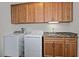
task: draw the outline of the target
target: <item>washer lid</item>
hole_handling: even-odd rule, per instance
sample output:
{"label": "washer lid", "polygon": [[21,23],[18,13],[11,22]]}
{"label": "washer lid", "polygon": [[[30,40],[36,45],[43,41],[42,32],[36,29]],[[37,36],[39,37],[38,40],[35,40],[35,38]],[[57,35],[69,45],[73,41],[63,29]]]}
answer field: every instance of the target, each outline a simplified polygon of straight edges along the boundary
{"label": "washer lid", "polygon": [[25,35],[23,34],[17,34],[12,33],[4,35],[4,37],[23,37]]}
{"label": "washer lid", "polygon": [[42,35],[38,35],[32,34],[27,34],[29,35],[24,35],[24,39],[26,37],[27,38],[28,37],[32,38],[33,37],[42,37]]}
{"label": "washer lid", "polygon": [[37,30],[33,31],[29,33],[24,35],[24,37],[42,37],[43,33],[43,31],[35,31]]}

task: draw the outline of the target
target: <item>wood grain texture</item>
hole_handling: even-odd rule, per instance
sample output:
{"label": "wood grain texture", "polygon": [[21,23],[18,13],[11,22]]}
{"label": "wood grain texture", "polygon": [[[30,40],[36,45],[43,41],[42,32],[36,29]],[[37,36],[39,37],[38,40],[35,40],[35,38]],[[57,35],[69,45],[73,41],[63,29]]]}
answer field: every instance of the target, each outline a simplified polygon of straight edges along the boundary
{"label": "wood grain texture", "polygon": [[33,3],[29,3],[28,6],[28,21],[26,22],[35,22],[35,4]]}
{"label": "wood grain texture", "polygon": [[35,3],[35,22],[44,22],[44,15],[43,11],[44,7],[43,8],[43,3]]}
{"label": "wood grain texture", "polygon": [[11,6],[11,22],[12,24],[16,24],[19,23],[18,18],[19,20],[19,16],[18,12],[19,14],[18,10],[19,10],[17,5],[13,6]]}
{"label": "wood grain texture", "polygon": [[54,2],[53,4],[52,2],[52,21],[62,21],[62,3],[58,2]]}
{"label": "wood grain texture", "polygon": [[59,39],[55,41],[54,42],[54,48],[55,50],[54,51],[56,52],[54,53],[56,57],[63,57],[64,55],[64,40],[60,39]]}
{"label": "wood grain texture", "polygon": [[64,23],[65,22],[66,23],[67,22],[71,22],[73,19],[73,3],[71,2],[62,2],[64,3],[60,2],[40,2],[42,3],[38,2],[33,2],[35,3],[27,3],[21,4],[11,5],[11,22],[14,24],[20,24],[35,23],[46,23],[54,21],[56,21]]}
{"label": "wood grain texture", "polygon": [[49,38],[45,39],[44,40],[44,56],[47,57],[51,57],[49,56],[56,57],[58,56],[63,57],[64,55],[64,40],[60,38],[54,38],[56,39],[53,38],[49,39],[51,38],[47,39]]}
{"label": "wood grain texture", "polygon": [[23,4],[19,5],[19,11],[18,9],[19,15],[19,20],[18,18],[20,24],[21,23],[26,23],[28,20],[28,4]]}
{"label": "wood grain texture", "polygon": [[47,38],[44,37],[44,56],[47,57],[52,57],[50,56],[55,57],[77,57],[77,38],[53,38],[47,37],[49,38],[45,37]]}
{"label": "wood grain texture", "polygon": [[65,40],[65,57],[77,57],[77,42],[76,38],[71,39],[73,38],[68,38],[66,39]]}
{"label": "wood grain texture", "polygon": [[69,20],[69,22],[73,20],[73,3],[68,2],[64,2],[63,5],[63,22],[68,22]]}
{"label": "wood grain texture", "polygon": [[47,2],[45,3],[44,4],[44,12],[45,22],[49,22],[52,21],[52,3]]}

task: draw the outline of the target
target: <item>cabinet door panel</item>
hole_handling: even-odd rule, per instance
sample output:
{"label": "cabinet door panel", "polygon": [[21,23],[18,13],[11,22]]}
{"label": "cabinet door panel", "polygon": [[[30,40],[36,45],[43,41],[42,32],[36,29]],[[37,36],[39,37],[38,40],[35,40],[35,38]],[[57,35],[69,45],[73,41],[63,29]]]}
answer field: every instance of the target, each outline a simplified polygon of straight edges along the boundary
{"label": "cabinet door panel", "polygon": [[46,2],[48,3],[44,3],[44,10],[45,22],[50,22],[52,19],[52,3]]}
{"label": "cabinet door panel", "polygon": [[53,56],[52,53],[53,53],[52,44],[53,43],[44,43],[44,56],[46,57]]}
{"label": "cabinet door panel", "polygon": [[27,21],[28,19],[28,4],[20,4],[22,5],[18,5],[19,9],[18,11],[19,13],[19,23],[25,23],[29,21]]}
{"label": "cabinet door panel", "polygon": [[52,21],[62,21],[62,3],[58,2],[54,2],[53,4],[52,2]]}
{"label": "cabinet door panel", "polygon": [[19,16],[18,12],[19,14],[18,10],[18,6],[14,5],[16,6],[11,6],[11,23],[14,24],[18,24],[19,23],[19,19],[18,21],[19,17]]}
{"label": "cabinet door panel", "polygon": [[54,48],[55,54],[54,52],[55,56],[65,57],[64,56],[64,40],[58,40],[54,42]]}
{"label": "cabinet door panel", "polygon": [[72,57],[76,57],[77,55],[77,44],[75,43],[71,43],[70,46],[70,56]]}
{"label": "cabinet door panel", "polygon": [[43,13],[44,15],[43,10],[43,3],[35,3],[35,22],[44,22],[44,16]]}
{"label": "cabinet door panel", "polygon": [[61,22],[62,20],[62,4],[63,3],[59,2],[57,4],[57,21]]}
{"label": "cabinet door panel", "polygon": [[77,49],[76,43],[68,43],[70,44],[65,44],[65,57],[76,57],[77,55],[77,51],[76,53]]}
{"label": "cabinet door panel", "polygon": [[53,3],[52,4],[52,21],[57,21],[57,2]]}
{"label": "cabinet door panel", "polygon": [[69,38],[65,39],[65,56],[68,57],[76,57],[77,55],[77,43],[76,38],[71,39],[73,38],[71,38],[67,39]]}
{"label": "cabinet door panel", "polygon": [[65,57],[69,57],[70,55],[70,44],[68,43],[66,44],[65,45],[65,51],[64,54],[65,52]]}
{"label": "cabinet door panel", "polygon": [[59,57],[64,57],[64,40],[60,38],[55,39],[57,38],[54,39],[54,38],[49,39],[51,38],[48,39],[44,39],[44,56],[49,56],[50,58],[50,56],[54,57],[61,56]]}
{"label": "cabinet door panel", "polygon": [[28,22],[34,22],[35,18],[35,9],[34,5],[35,7],[34,3],[29,3],[28,6]]}
{"label": "cabinet door panel", "polygon": [[64,2],[63,5],[63,22],[68,22],[72,21],[73,17],[72,18],[73,14],[73,4],[70,2]]}

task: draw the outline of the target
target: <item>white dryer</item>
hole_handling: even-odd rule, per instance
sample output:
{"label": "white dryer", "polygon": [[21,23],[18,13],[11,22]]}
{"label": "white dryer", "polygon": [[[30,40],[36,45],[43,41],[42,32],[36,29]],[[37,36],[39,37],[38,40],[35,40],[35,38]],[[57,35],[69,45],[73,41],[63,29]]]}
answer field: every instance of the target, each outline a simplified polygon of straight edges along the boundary
{"label": "white dryer", "polygon": [[4,56],[15,57],[23,56],[23,52],[24,54],[23,49],[24,48],[23,45],[24,43],[23,38],[24,34],[8,34],[10,35],[5,35],[3,38],[3,43],[4,47],[3,45],[4,53],[3,51],[4,55]]}
{"label": "white dryer", "polygon": [[42,32],[39,34],[33,33],[24,35],[24,56],[27,57],[42,57],[42,38],[43,32]]}

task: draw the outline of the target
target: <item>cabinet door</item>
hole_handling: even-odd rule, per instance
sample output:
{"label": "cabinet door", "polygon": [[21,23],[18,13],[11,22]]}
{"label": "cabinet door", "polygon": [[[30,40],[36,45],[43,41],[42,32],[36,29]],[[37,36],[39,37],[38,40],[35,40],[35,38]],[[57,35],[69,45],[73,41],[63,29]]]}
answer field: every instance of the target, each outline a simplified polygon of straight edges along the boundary
{"label": "cabinet door", "polygon": [[54,55],[54,44],[53,40],[49,37],[45,37],[44,40],[44,57],[53,57]]}
{"label": "cabinet door", "polygon": [[65,56],[68,57],[76,57],[77,56],[77,52],[76,43],[68,43],[70,44],[65,44]]}
{"label": "cabinet door", "polygon": [[52,3],[47,2],[45,3],[44,4],[44,10],[45,22],[51,22],[52,20]]}
{"label": "cabinet door", "polygon": [[62,4],[63,3],[59,2],[57,4],[57,21],[60,22],[62,21]]}
{"label": "cabinet door", "polygon": [[52,55],[53,53],[52,43],[48,42],[50,43],[46,43],[45,41],[44,46],[44,57],[50,57],[54,55]]}
{"label": "cabinet door", "polygon": [[19,17],[18,21],[19,19],[19,23],[23,24],[21,23],[27,23],[28,21],[28,4],[20,4],[19,6],[18,4],[19,10],[18,9],[19,14],[18,12],[19,16]]}
{"label": "cabinet door", "polygon": [[63,22],[69,22],[73,20],[73,3],[71,2],[63,2]]}
{"label": "cabinet door", "polygon": [[65,56],[68,57],[76,57],[77,55],[77,46],[76,39],[73,39],[73,42],[72,39],[67,40],[69,39],[65,40]]}
{"label": "cabinet door", "polygon": [[50,56],[54,57],[61,56],[59,57],[64,57],[64,40],[59,38],[46,38],[48,39],[44,39],[44,56],[46,56],[50,57]]}
{"label": "cabinet door", "polygon": [[52,21],[56,21],[61,22],[62,20],[62,3],[58,2],[53,2],[52,5]]}
{"label": "cabinet door", "polygon": [[28,23],[33,22],[34,22],[35,18],[35,7],[34,3],[28,3]]}
{"label": "cabinet door", "polygon": [[71,43],[70,46],[70,56],[73,57],[77,57],[77,44],[75,43]]}
{"label": "cabinet door", "polygon": [[44,22],[44,17],[43,13],[44,15],[43,10],[43,3],[35,3],[35,22],[40,22],[38,23],[43,22]]}
{"label": "cabinet door", "polygon": [[54,55],[57,57],[64,57],[64,40],[60,39],[62,40],[58,39],[60,40],[55,40],[54,43]]}
{"label": "cabinet door", "polygon": [[19,16],[18,12],[19,14],[18,9],[19,9],[17,5],[13,5],[15,6],[11,6],[11,23],[14,24],[18,24],[19,23],[19,19],[18,21],[19,18]]}

